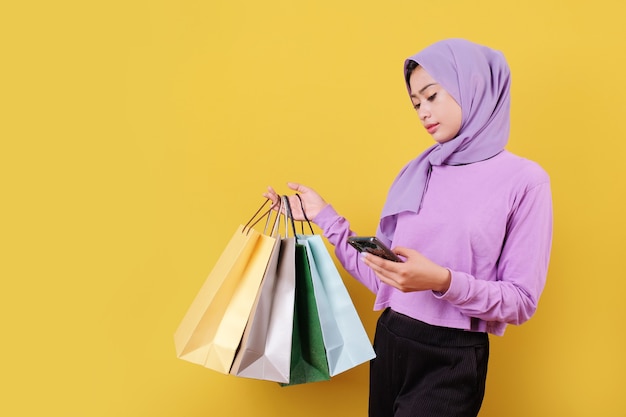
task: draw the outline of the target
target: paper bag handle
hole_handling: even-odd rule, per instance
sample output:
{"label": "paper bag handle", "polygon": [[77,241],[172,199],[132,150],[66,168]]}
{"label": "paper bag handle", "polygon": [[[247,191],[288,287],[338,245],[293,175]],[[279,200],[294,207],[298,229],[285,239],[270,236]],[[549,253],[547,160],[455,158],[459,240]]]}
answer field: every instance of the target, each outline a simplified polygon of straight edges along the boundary
{"label": "paper bag handle", "polygon": [[289,200],[286,196],[282,196],[284,206],[287,219],[291,224],[292,229],[294,238],[296,236],[296,232],[295,225],[290,205]]}
{"label": "paper bag handle", "polygon": [[[311,223],[306,214],[305,211],[302,199],[298,193],[295,194],[299,201],[301,208],[302,213],[306,222],[308,223],[311,234],[315,234],[314,233]],[[301,222],[301,226],[302,234],[304,234],[304,222]]]}
{"label": "paper bag handle", "polygon": [[[256,218],[263,209],[270,199],[267,199],[255,213],[245,225],[242,230],[242,232],[248,229],[246,233],[247,235],[253,227],[261,220],[267,216],[269,216],[272,210],[272,207],[264,213],[260,216],[261,217]],[[266,226],[267,228],[267,223]]]}

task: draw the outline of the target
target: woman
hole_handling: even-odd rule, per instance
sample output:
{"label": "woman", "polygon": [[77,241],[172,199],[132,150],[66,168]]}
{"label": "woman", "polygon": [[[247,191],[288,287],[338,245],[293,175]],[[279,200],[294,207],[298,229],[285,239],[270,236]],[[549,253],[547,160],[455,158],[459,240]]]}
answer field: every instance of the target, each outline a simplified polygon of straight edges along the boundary
{"label": "woman", "polygon": [[[296,220],[308,218],[315,222],[334,246],[336,255],[346,270],[376,294],[375,309],[385,310],[379,319],[374,344],[377,356],[370,366],[370,416],[456,416],[476,416],[483,401],[489,348],[488,334],[503,335],[507,324],[521,324],[533,316],[546,279],[552,236],[552,207],[549,177],[541,167],[504,149],[509,136],[510,112],[510,72],[504,56],[498,51],[459,38],[438,42],[405,61],[405,77],[410,98],[422,124],[436,143],[404,167],[391,186],[378,226],[377,236],[406,261],[399,264],[371,255],[360,256],[346,241],[354,234],[347,220],[311,188],[293,182],[287,185],[300,194],[305,212],[301,212],[297,196],[289,196]],[[278,197],[271,186],[265,196],[276,202]]]}

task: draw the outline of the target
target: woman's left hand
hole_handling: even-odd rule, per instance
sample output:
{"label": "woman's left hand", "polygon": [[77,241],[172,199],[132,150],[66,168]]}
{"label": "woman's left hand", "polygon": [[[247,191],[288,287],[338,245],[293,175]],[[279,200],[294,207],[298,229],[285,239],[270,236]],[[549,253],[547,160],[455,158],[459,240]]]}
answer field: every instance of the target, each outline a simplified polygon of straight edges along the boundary
{"label": "woman's left hand", "polygon": [[400,256],[406,258],[406,262],[393,262],[371,254],[362,253],[362,260],[374,271],[381,281],[398,289],[403,292],[407,292],[431,290],[443,293],[447,291],[450,285],[451,279],[451,274],[449,270],[433,262],[417,251],[412,249],[401,247],[397,247],[392,250]]}

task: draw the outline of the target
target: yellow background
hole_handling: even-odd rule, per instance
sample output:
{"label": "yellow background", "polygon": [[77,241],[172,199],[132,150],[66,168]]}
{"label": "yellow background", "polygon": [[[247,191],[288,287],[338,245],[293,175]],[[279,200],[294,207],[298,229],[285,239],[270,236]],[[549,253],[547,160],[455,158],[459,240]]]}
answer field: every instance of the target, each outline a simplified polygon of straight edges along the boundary
{"label": "yellow background", "polygon": [[[261,194],[269,184],[286,193],[286,180],[300,181],[317,189],[364,234],[373,232],[388,186],[402,165],[431,143],[409,105],[401,72],[403,59],[442,37],[464,37],[505,51],[513,73],[512,132],[509,149],[539,162],[552,176],[555,213],[555,238],[547,286],[536,316],[522,327],[510,327],[504,338],[493,337],[487,392],[481,416],[624,416],[626,285],[624,277],[626,109],[624,5],[618,0],[576,1],[535,0],[519,1],[274,1],[193,0],[27,1],[4,2],[0,7],[0,179],[1,183],[0,314],[0,416],[366,416],[368,365],[348,371],[329,382],[280,389],[277,384],[222,375],[175,358],[172,334],[232,233],[262,202]],[[347,286],[371,337],[376,319],[370,294],[345,274]]]}

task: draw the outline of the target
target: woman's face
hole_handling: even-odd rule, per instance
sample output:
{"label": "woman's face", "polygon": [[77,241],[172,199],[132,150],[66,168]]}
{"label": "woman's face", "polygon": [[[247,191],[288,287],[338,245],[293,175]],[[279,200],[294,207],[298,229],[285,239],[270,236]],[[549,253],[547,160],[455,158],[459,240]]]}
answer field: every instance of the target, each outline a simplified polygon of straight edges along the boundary
{"label": "woman's face", "polygon": [[461,107],[449,93],[439,84],[419,65],[412,73],[409,79],[410,96],[414,106],[423,125],[436,142],[440,143],[444,143],[456,137],[460,129],[462,121],[462,114]]}

